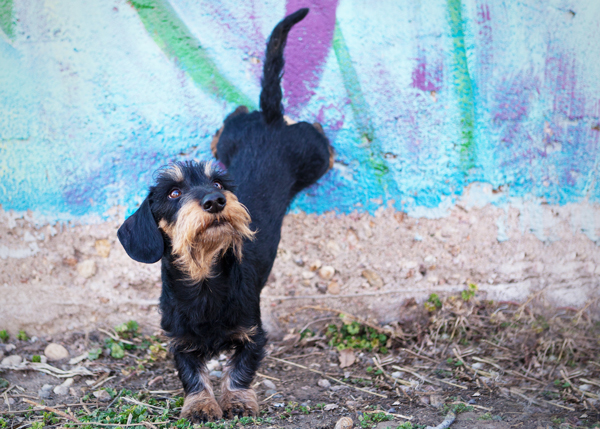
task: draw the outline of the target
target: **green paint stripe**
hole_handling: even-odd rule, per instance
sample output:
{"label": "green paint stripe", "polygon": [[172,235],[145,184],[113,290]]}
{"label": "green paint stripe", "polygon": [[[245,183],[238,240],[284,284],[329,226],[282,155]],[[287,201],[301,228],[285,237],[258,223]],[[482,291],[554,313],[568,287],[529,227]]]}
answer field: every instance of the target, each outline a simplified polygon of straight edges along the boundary
{"label": "green paint stripe", "polygon": [[354,116],[362,142],[368,144],[368,157],[367,161],[371,169],[381,184],[389,170],[387,163],[380,155],[381,152],[378,147],[374,130],[370,116],[369,107],[363,94],[358,76],[351,59],[350,53],[342,33],[339,23],[336,21],[333,40],[332,44],[342,76],[344,84],[353,112]]}
{"label": "green paint stripe", "polygon": [[472,80],[469,73],[465,47],[461,0],[448,0],[449,19],[453,44],[454,74],[454,88],[458,97],[461,120],[461,132],[460,157],[461,167],[464,173],[475,166],[475,138],[474,134],[475,122],[475,107]]}
{"label": "green paint stripe", "polygon": [[356,71],[352,62],[351,56],[341,30],[339,23],[336,21],[332,45],[341,71],[344,83],[361,136],[371,142],[375,139],[375,135],[369,113],[369,108],[362,91],[359,79]]}
{"label": "green paint stripe", "polygon": [[0,0],[0,29],[11,39],[13,39],[15,34],[15,21],[13,18],[13,0]]}
{"label": "green paint stripe", "polygon": [[206,51],[180,18],[167,0],[130,0],[129,3],[135,8],[147,31],[151,34],[158,45],[168,57],[176,62],[183,70],[187,72],[196,84],[206,91],[220,98],[237,105],[244,105],[252,109],[257,109],[256,103],[253,102],[224,77],[219,71],[216,65],[209,57]]}

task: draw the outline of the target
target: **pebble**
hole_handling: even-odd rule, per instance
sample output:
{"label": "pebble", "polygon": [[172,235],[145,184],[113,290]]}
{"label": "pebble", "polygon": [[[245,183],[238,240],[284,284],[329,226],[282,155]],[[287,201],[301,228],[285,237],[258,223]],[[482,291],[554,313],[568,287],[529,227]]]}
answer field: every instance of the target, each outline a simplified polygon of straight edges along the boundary
{"label": "pebble", "polygon": [[317,384],[321,387],[327,389],[331,387],[331,383],[326,379],[320,379]]}
{"label": "pebble", "polygon": [[322,409],[325,411],[330,411],[339,408],[339,406],[337,404],[332,403],[325,405],[326,406]]}
{"label": "pebble", "polygon": [[222,379],[222,371],[214,370],[212,371],[210,371],[209,376],[215,377],[220,379],[221,377]]}
{"label": "pebble", "polygon": [[302,267],[306,264],[305,263],[302,258],[298,258],[294,260],[294,263],[299,266]]}
{"label": "pebble", "polygon": [[19,365],[22,361],[22,357],[19,355],[11,355],[6,357],[2,360],[1,365],[6,366],[14,366]]}
{"label": "pebble", "polygon": [[[267,396],[276,395],[277,391],[276,390],[268,389],[270,390],[266,390],[265,393]],[[281,396],[280,394],[279,396]]]}
{"label": "pebble", "polygon": [[315,275],[315,273],[310,271],[303,271],[302,273],[302,277],[307,280],[310,279],[312,279]]}
{"label": "pebble", "polygon": [[91,260],[85,260],[77,264],[77,271],[79,275],[87,279],[90,278],[96,274],[97,269],[95,261]]}
{"label": "pebble", "polygon": [[67,349],[63,346],[59,344],[55,343],[51,343],[47,345],[44,351],[44,355],[46,356],[48,360],[52,361],[56,361],[64,359],[69,357],[69,353]]}
{"label": "pebble", "polygon": [[375,271],[367,269],[362,271],[362,275],[367,281],[371,286],[377,289],[381,288],[383,285],[383,281],[379,275],[375,272]]}
{"label": "pebble", "polygon": [[401,378],[403,374],[404,373],[400,371],[396,371],[392,373],[391,376],[396,379]]}
{"label": "pebble", "polygon": [[351,418],[347,417],[341,417],[336,424],[334,429],[349,429],[353,428],[353,421]]}
{"label": "pebble", "polygon": [[335,270],[336,269],[331,266],[323,266],[319,271],[319,275],[322,279],[327,280],[331,280],[335,274]]}
{"label": "pebble", "polygon": [[10,343],[8,344],[4,347],[4,348],[7,353],[8,353],[15,349],[17,347],[14,344]]}
{"label": "pebble", "polygon": [[335,281],[333,281],[329,283],[327,287],[327,292],[330,294],[336,295],[340,293],[341,292],[341,288],[339,284]]}
{"label": "pebble", "polygon": [[9,398],[7,399],[8,405],[13,405],[15,404],[15,400],[11,397],[7,397]]}
{"label": "pebble", "polygon": [[49,384],[44,384],[40,390],[38,392],[38,396],[41,398],[46,399],[50,397],[52,392],[53,386]]}
{"label": "pebble", "polygon": [[111,395],[105,390],[100,390],[93,392],[93,394],[98,400],[104,402],[109,402],[107,401],[111,400]]}
{"label": "pebble", "polygon": [[72,385],[74,381],[73,378],[68,378],[60,385],[56,386],[53,390],[55,394],[60,395],[65,395],[69,393],[69,389],[71,385]]}
{"label": "pebble", "polygon": [[276,389],[276,385],[271,381],[267,379],[266,379],[262,381],[263,386],[266,388],[270,390],[274,390]]}
{"label": "pebble", "polygon": [[314,260],[309,266],[310,271],[317,271],[322,266],[322,262],[319,260]]}
{"label": "pebble", "polygon": [[101,257],[106,258],[110,255],[111,247],[110,242],[106,239],[100,239],[95,242],[95,247],[97,252]]}
{"label": "pebble", "polygon": [[444,402],[442,396],[440,395],[430,395],[430,404],[435,407],[437,408],[442,406]]}

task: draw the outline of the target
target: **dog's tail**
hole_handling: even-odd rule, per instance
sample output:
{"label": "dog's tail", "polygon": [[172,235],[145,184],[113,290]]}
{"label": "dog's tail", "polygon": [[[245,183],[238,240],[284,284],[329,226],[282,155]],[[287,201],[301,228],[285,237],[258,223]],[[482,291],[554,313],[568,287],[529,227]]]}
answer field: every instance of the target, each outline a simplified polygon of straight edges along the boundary
{"label": "dog's tail", "polygon": [[267,44],[266,58],[264,64],[263,70],[262,87],[260,98],[260,107],[266,123],[270,124],[283,119],[282,92],[280,84],[284,63],[283,53],[286,43],[288,34],[292,27],[303,19],[309,12],[309,8],[303,8],[284,18],[274,29]]}

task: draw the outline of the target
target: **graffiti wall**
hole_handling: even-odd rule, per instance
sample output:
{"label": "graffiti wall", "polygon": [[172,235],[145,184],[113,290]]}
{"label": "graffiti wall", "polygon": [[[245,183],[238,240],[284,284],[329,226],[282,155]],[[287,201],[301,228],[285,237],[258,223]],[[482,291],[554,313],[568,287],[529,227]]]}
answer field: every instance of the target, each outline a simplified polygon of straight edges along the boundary
{"label": "graffiti wall", "polygon": [[4,210],[31,211],[46,219],[89,222],[111,216],[119,205],[130,212],[140,203],[156,169],[175,159],[210,159],[209,143],[225,116],[240,104],[257,108],[265,41],[274,25],[286,14],[308,5],[312,12],[290,33],[283,84],[287,114],[294,119],[322,123],[337,152],[335,166],[319,184],[299,196],[293,208],[315,213],[369,211],[388,204],[414,215],[443,216],[473,184],[491,186],[492,192],[475,194],[479,204],[598,204],[600,197],[598,174],[600,131],[600,1],[532,0],[521,2],[478,0],[367,1],[343,0],[129,0],[0,0],[0,202]]}

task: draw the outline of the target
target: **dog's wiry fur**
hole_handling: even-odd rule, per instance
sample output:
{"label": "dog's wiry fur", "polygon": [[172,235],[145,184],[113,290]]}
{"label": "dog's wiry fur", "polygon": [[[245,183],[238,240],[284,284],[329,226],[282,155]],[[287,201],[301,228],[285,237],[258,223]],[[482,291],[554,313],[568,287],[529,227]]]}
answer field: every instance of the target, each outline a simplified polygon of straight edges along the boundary
{"label": "dog's wiry fur", "polygon": [[[243,105],[229,115],[211,143],[211,149],[226,171],[211,163],[176,163],[161,171],[141,206],[119,229],[119,238],[128,254],[138,262],[151,263],[162,260],[161,326],[172,339],[171,348],[186,397],[181,415],[195,422],[239,415],[258,415],[258,403],[251,384],[263,356],[266,337],[260,318],[260,293],[270,273],[277,251],[283,218],[290,203],[298,192],[316,182],[331,166],[333,151],[320,125],[284,120],[280,82],[284,64],[283,53],[289,29],[307,15],[309,9],[301,9],[283,20],[274,29],[267,46],[260,100],[261,112],[250,112]],[[205,361],[227,350],[234,350],[225,370],[220,401],[216,402],[206,372]]]}

